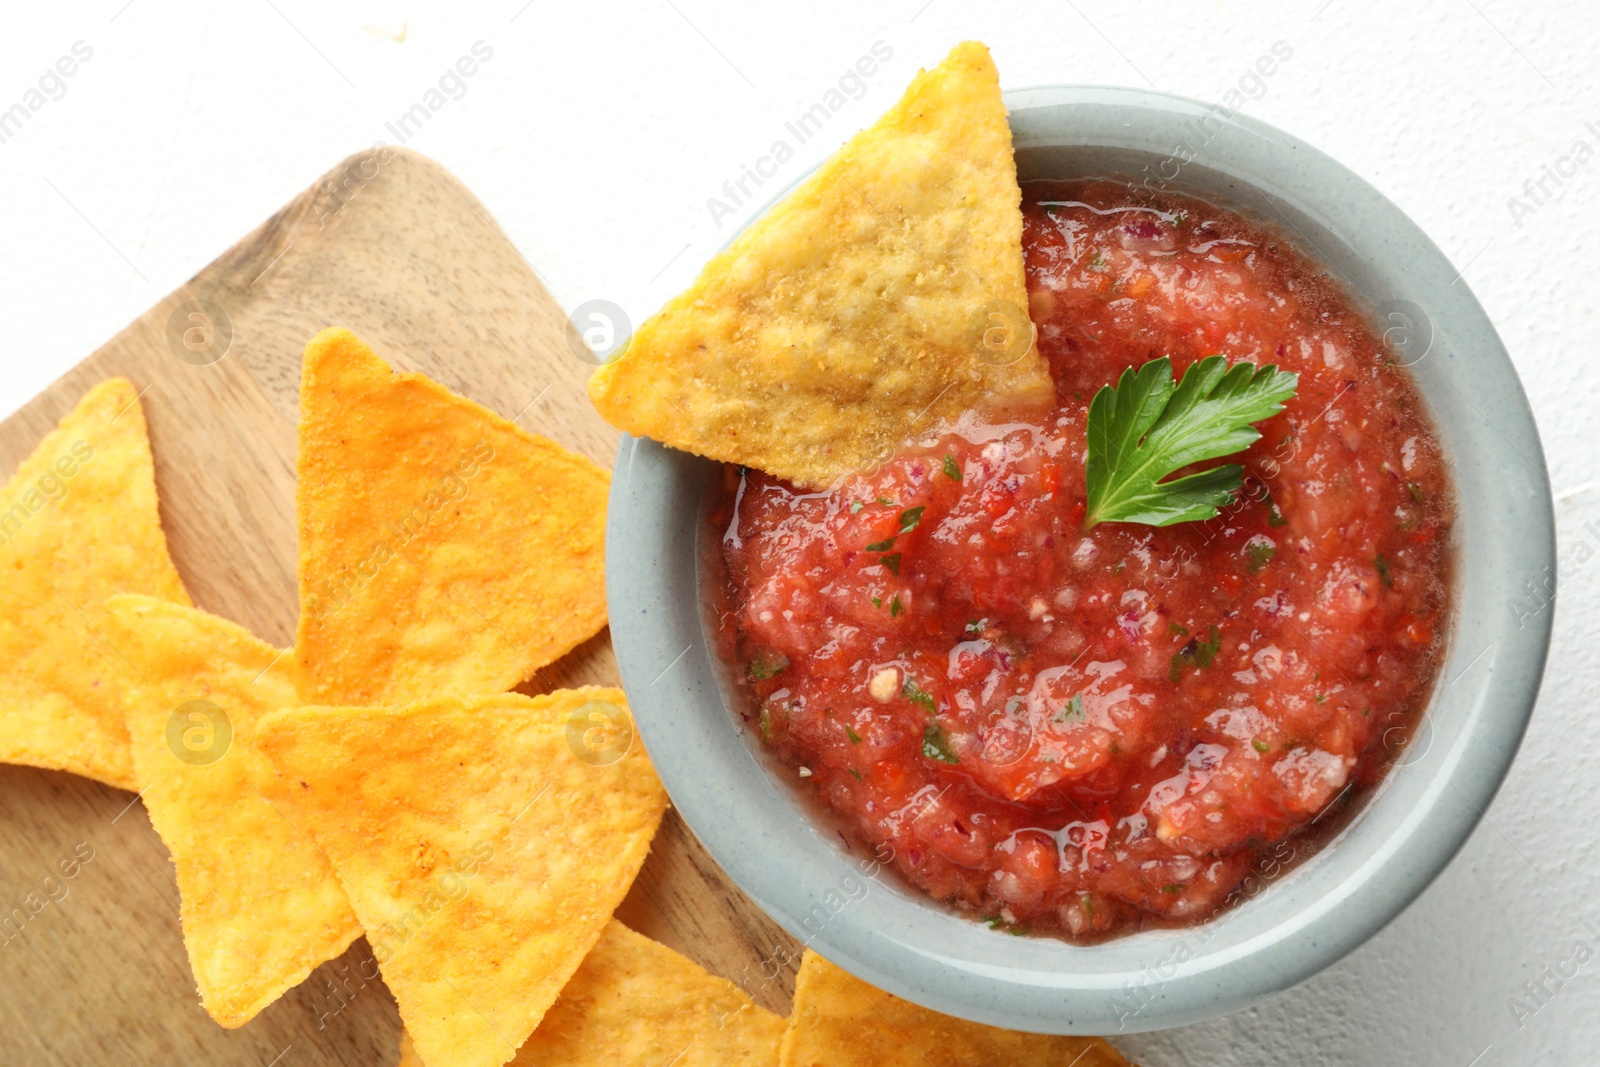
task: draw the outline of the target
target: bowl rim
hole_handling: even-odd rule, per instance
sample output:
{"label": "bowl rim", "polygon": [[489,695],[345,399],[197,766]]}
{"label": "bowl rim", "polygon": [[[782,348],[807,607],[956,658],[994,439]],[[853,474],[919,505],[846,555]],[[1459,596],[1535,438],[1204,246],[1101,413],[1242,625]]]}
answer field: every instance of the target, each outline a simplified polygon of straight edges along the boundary
{"label": "bowl rim", "polygon": [[[1280,130],[1225,108],[1155,91],[1105,86],[1053,85],[1007,91],[1016,153],[1118,150],[1157,159],[1178,130],[1205,131],[1201,151],[1175,169],[1234,181],[1284,216],[1319,263],[1400,281],[1412,309],[1430,308],[1442,354],[1413,373],[1450,459],[1459,502],[1452,639],[1422,723],[1429,745],[1391,770],[1329,846],[1248,901],[1194,928],[1143,931],[1093,945],[998,934],[876,878],[878,867],[839,848],[820,817],[796,808],[792,790],[775,780],[731,706],[701,625],[698,523],[709,461],[624,434],[619,445],[607,526],[607,586],[613,644],[638,730],[680,815],[730,877],[789,934],[872,984],[941,1012],[1011,1029],[1052,1033],[1136,1032],[1197,1022],[1257,1003],[1336,962],[1384,927],[1426,889],[1470,836],[1509,769],[1536,701],[1550,639],[1555,567],[1553,503],[1537,431],[1514,367],[1483,309],[1444,255],[1400,209],[1348,168]],[[1534,609],[1519,617],[1515,598],[1536,585],[1550,594]],[[746,221],[746,226],[808,176],[803,174]],[[1500,480],[1502,497],[1466,515]]]}

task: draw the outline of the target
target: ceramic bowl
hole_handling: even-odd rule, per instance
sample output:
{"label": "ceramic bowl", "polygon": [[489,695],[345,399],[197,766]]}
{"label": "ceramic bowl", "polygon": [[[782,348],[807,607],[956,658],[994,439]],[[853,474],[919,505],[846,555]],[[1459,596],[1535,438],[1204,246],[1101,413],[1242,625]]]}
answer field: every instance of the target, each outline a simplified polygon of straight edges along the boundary
{"label": "ceramic bowl", "polygon": [[697,548],[712,464],[648,440],[624,438],[617,457],[608,521],[607,576],[612,638],[640,733],[678,811],[726,872],[789,933],[868,982],[942,1012],[1013,1029],[1055,1033],[1117,1033],[1184,1025],[1245,1007],[1324,969],[1377,932],[1417,897],[1465,842],[1508,770],[1535,702],[1550,635],[1555,556],[1552,505],[1539,439],[1521,385],[1494,328],[1455,267],[1409,218],[1364,180],[1316,149],[1258,121],[1184,98],[1127,89],[1052,86],[1007,93],[1020,179],[1120,176],[1221,202],[1267,223],[1341,278],[1348,292],[1394,340],[1434,417],[1458,490],[1455,614],[1440,678],[1420,726],[1386,778],[1327,846],[1240,905],[1197,927],[1140,932],[1088,946],[998,932],[943,907],[853,853],[773,766],[733,709],[707,635]]}

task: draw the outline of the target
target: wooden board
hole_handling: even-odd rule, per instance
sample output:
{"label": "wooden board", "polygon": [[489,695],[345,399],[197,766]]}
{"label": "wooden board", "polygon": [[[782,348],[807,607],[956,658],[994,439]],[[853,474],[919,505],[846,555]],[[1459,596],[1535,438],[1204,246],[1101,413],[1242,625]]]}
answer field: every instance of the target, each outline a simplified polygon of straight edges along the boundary
{"label": "wooden board", "polygon": [[[393,365],[425,375],[610,467],[617,436],[589,407],[583,385],[592,367],[569,350],[564,313],[476,199],[440,166],[403,150],[383,149],[351,157],[0,426],[0,470],[9,473],[92,384],[112,375],[126,375],[143,393],[171,553],[196,603],[279,645],[291,644],[296,616],[294,497],[295,431],[300,354],[306,340],[327,324],[351,327]],[[390,1066],[395,1060],[400,1023],[388,991],[369,979],[371,952],[363,939],[241,1030],[223,1030],[200,1009],[178,926],[178,899],[168,855],[133,795],[63,773],[0,765],[0,921],[0,1009],[0,1063],[54,1065],[189,1063],[295,1067],[318,1064]],[[758,1002],[786,1013],[798,947],[730,883],[674,813],[669,812],[650,858],[619,917],[743,986]],[[606,633],[534,678],[528,692],[585,682],[620,684]],[[231,341],[216,314],[211,333],[168,342],[204,322],[188,318],[193,301],[207,301],[227,317]]]}

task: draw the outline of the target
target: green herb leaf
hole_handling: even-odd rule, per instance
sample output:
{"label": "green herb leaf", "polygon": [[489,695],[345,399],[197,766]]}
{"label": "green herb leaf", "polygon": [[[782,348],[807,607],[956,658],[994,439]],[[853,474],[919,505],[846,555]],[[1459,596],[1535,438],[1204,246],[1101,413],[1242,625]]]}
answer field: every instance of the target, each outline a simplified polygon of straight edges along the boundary
{"label": "green herb leaf", "polygon": [[854,729],[847,725],[846,725],[845,729],[848,739],[854,744],[861,744],[861,738]]}
{"label": "green herb leaf", "polygon": [[882,608],[882,599],[878,596],[874,596],[870,598],[875,608]]}
{"label": "green herb leaf", "polygon": [[900,566],[902,558],[901,552],[880,557],[880,562],[889,570],[892,575],[898,576],[900,572]]}
{"label": "green herb leaf", "polygon": [[1208,630],[1208,641],[1200,642],[1195,638],[1191,638],[1178,653],[1172,656],[1170,664],[1169,679],[1174,683],[1178,682],[1181,670],[1186,666],[1201,668],[1210,667],[1221,648],[1221,637],[1219,628],[1213,624]]}
{"label": "green herb leaf", "polygon": [[1424,497],[1421,487],[1415,482],[1407,482],[1407,488],[1409,493],[1415,503],[1419,504],[1423,503]]}
{"label": "green herb leaf", "polygon": [[892,506],[895,502],[891,499],[884,496],[879,496],[875,499],[877,503],[884,506]]}
{"label": "green herb leaf", "polygon": [[852,767],[848,769],[849,774],[856,780],[859,782],[864,780],[863,777],[859,771]]}
{"label": "green herb leaf", "polygon": [[913,677],[908,674],[905,678],[902,687],[902,695],[931,714],[935,712],[936,708],[934,699],[931,694],[922,689]]}
{"label": "green herb leaf", "polygon": [[865,551],[872,552],[886,552],[893,547],[896,537],[892,536],[887,539],[869,544],[865,546]]}
{"label": "green herb leaf", "polygon": [[768,680],[788,667],[790,662],[789,658],[781,652],[774,650],[762,650],[753,657],[749,665],[749,672],[752,677],[758,680]]}
{"label": "green herb leaf", "polygon": [[855,500],[850,503],[849,510],[852,515],[859,513],[865,505],[861,500]]}
{"label": "green herb leaf", "polygon": [[1260,540],[1253,539],[1245,544],[1248,568],[1252,574],[1260,573],[1274,557],[1276,553],[1276,546],[1264,539]]}
{"label": "green herb leaf", "polygon": [[956,460],[952,455],[946,454],[943,459],[943,473],[953,480],[960,482],[963,478],[962,471]]}
{"label": "green herb leaf", "polygon": [[1194,463],[1237,453],[1261,438],[1252,424],[1277,414],[1297,389],[1298,375],[1242,362],[1228,368],[1226,357],[1217,355],[1194,362],[1175,385],[1167,356],[1124,371],[1116,387],[1104,386],[1091,402],[1087,423],[1086,481],[1088,501],[1085,530],[1107,520],[1160,526],[1215,517],[1242,484],[1242,466],[1229,464],[1162,482],[1164,478]]}
{"label": "green herb leaf", "polygon": [[918,506],[902,511],[900,518],[900,533],[906,533],[916,528],[925,510],[925,506]]}
{"label": "green herb leaf", "polygon": [[1381,554],[1375,558],[1374,563],[1382,583],[1386,587],[1392,587],[1393,583],[1393,578],[1390,564],[1384,556]]}
{"label": "green herb leaf", "polygon": [[1065,702],[1052,718],[1056,722],[1064,722],[1081,720],[1085,714],[1084,697],[1080,694],[1075,694]]}
{"label": "green herb leaf", "polygon": [[959,764],[959,759],[950,751],[948,737],[944,728],[936,723],[930,723],[925,730],[922,748],[922,756],[950,764]]}
{"label": "green herb leaf", "polygon": [[890,613],[891,617],[896,617],[904,612],[903,606],[897,594],[891,599],[890,606]]}
{"label": "green herb leaf", "polygon": [[1252,739],[1252,744],[1256,751],[1262,753],[1266,753],[1270,751],[1270,744],[1266,741],[1259,738]]}
{"label": "green herb leaf", "polygon": [[965,633],[970,636],[976,636],[981,635],[985,627],[987,620],[974,618],[969,620],[965,627]]}
{"label": "green herb leaf", "polygon": [[1183,890],[1183,886],[1179,884],[1174,883],[1162,886],[1160,891],[1170,894],[1181,894]]}

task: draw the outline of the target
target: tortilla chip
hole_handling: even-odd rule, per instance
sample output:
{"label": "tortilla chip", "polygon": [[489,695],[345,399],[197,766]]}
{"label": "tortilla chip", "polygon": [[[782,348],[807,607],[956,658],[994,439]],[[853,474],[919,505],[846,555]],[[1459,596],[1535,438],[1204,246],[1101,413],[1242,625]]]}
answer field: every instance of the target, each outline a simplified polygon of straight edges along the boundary
{"label": "tortilla chip", "polygon": [[449,695],[468,697],[507,690],[596,633],[605,625],[603,542],[609,474],[597,465],[521,428],[416,373],[395,373],[348,330],[324,330],[307,345],[302,378],[298,498],[300,617],[295,646],[305,703],[398,705]]}
{"label": "tortilla chip", "polygon": [[118,592],[144,593],[183,605],[190,601],[169,555],[158,513],[151,452],[142,408],[132,384],[118,377],[96,385],[40,444],[0,493],[0,564],[6,575],[0,586],[0,761],[69,771],[129,790],[137,789],[124,718],[116,697],[135,675],[104,635],[104,599]]}
{"label": "tortilla chip", "polygon": [[1031,1034],[1005,1030],[957,1019],[926,1009],[868,985],[808,950],[797,975],[793,1009],[781,1051],[781,1067],[1066,1067],[1128,1067],[1128,1062],[1102,1038]]}
{"label": "tortilla chip", "polygon": [[[754,1004],[734,983],[712,976],[685,957],[613,920],[514,1060],[517,1067],[775,1067],[786,1020]],[[399,1067],[423,1067],[408,1033],[402,1033]]]}
{"label": "tortilla chip", "polygon": [[204,1008],[223,1027],[240,1027],[329,958],[337,957],[362,932],[328,861],[307,836],[293,826],[273,794],[279,784],[270,763],[254,746],[255,724],[262,714],[297,702],[288,653],[274,649],[235,624],[205,612],[143,596],[120,595],[107,600],[108,635],[142,675],[124,697],[134,763],[150,819],[172,855],[179,888],[184,939]]}
{"label": "tortilla chip", "polygon": [[786,1020],[757,1006],[734,983],[711,975],[685,957],[613,920],[513,1062],[519,1067],[692,1067],[775,1067]]}
{"label": "tortilla chip", "polygon": [[[665,807],[666,796],[632,727],[621,690],[590,687],[533,698],[509,694],[467,701],[449,698],[399,709],[307,707],[274,713],[258,722],[258,739],[292,796],[296,823],[308,829],[331,858],[418,1051],[429,1067],[496,1067],[511,1059],[598,939],[641,867]],[[614,726],[609,740],[600,728],[607,716]]]}
{"label": "tortilla chip", "polygon": [[711,458],[755,467],[805,486],[823,486],[892,454],[900,445],[979,406],[1008,410],[1046,404],[1054,392],[1046,364],[1033,345],[1024,275],[1020,190],[996,71],[985,47],[968,41],[931,72],[920,72],[898,104],[873,126],[856,136],[791,195],[760,218],[706,265],[698,280],[637,330],[624,353],[592,375],[589,394],[598,411],[617,428]]}

